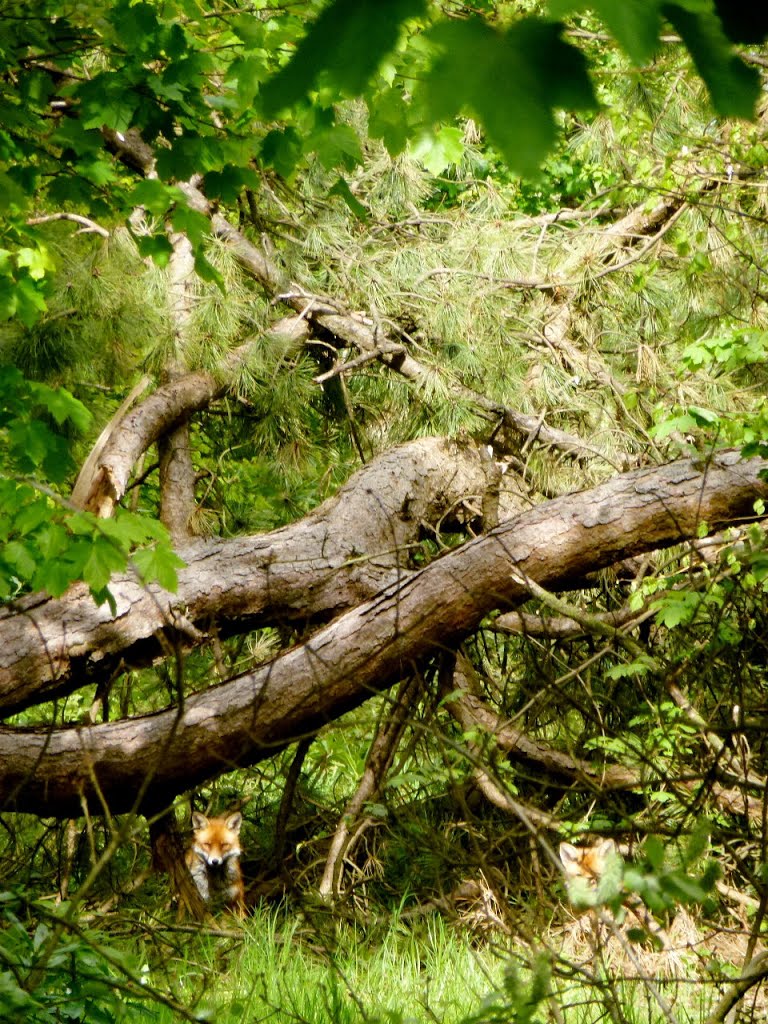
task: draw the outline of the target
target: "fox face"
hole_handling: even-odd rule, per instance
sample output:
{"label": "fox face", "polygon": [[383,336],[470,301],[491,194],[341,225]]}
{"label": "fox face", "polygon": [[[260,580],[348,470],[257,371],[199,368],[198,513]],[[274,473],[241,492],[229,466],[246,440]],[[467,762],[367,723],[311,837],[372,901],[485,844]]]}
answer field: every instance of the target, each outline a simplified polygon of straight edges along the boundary
{"label": "fox face", "polygon": [[[566,887],[570,901],[578,909],[594,907],[600,884],[610,874],[616,871],[619,852],[613,839],[604,839],[589,847],[577,847],[565,842],[560,844],[559,853],[565,872]],[[644,933],[660,950],[670,950],[668,935],[638,897],[623,887],[620,872],[612,881],[616,886],[615,891],[607,894],[611,900],[618,896],[622,909],[622,918],[630,927],[629,935],[635,942],[637,932]]]}
{"label": "fox face", "polygon": [[193,836],[191,845],[186,855],[186,862],[199,893],[206,905],[212,903],[217,894],[222,896],[227,904],[234,907],[239,916],[244,915],[244,889],[239,862],[241,851],[239,836],[242,820],[241,812],[234,812],[223,817],[208,817],[195,811],[192,815]]}
{"label": "fox face", "polygon": [[560,859],[566,872],[566,884],[577,878],[585,879],[591,888],[596,888],[597,884],[605,872],[608,860],[617,854],[615,843],[612,839],[605,839],[589,847],[577,847],[565,842],[561,843],[559,849]]}
{"label": "fox face", "polygon": [[209,866],[216,867],[221,865],[227,860],[240,857],[241,853],[239,838],[242,816],[240,812],[236,812],[226,817],[209,818],[195,811],[192,815],[193,836],[192,851]]}

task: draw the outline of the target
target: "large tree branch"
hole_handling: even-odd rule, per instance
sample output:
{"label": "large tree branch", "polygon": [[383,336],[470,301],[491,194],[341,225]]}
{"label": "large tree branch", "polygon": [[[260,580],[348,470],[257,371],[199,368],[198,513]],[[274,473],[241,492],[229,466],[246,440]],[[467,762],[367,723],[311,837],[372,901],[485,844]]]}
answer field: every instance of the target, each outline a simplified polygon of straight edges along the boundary
{"label": "large tree branch", "polygon": [[[36,594],[0,611],[0,707],[12,712],[112,674],[120,663],[145,664],[162,655],[171,639],[173,647],[183,651],[205,640],[211,622],[223,636],[244,631],[262,622],[325,620],[367,599],[407,568],[410,549],[428,524],[434,528],[446,517],[471,519],[488,487],[498,487],[498,469],[481,446],[430,437],[393,448],[354,475],[335,497],[298,522],[261,536],[196,541],[179,549],[188,566],[180,571],[177,594],[169,594],[156,586],[146,588],[131,574],[114,577],[110,585],[118,611],[113,616],[107,605],[96,607],[86,586],[76,584],[58,601]],[[154,410],[157,393],[148,400]]]}
{"label": "large tree branch", "polygon": [[[261,342],[262,338],[251,338],[229,354],[220,374],[201,371],[187,373],[158,387],[149,397],[128,412],[122,406],[84,465],[73,491],[73,502],[103,518],[109,517],[124,494],[137,460],[153,444],[185,424],[194,413],[206,408],[228,390],[230,377],[248,357],[254,345]],[[308,332],[306,322],[294,316],[275,322],[269,333],[295,345],[303,341]]]}
{"label": "large tree branch", "polygon": [[[195,491],[196,476],[193,463],[189,421],[184,419],[174,430],[162,435],[158,440],[160,495],[160,518],[175,543],[182,544],[196,534],[192,524],[196,508]],[[188,369],[187,352],[189,345],[189,330],[195,303],[195,264],[193,248],[185,233],[172,231],[168,225],[166,231],[173,250],[167,267],[169,308],[174,338],[174,349],[163,368],[163,379],[171,383],[184,377]]]}
{"label": "large tree branch", "polygon": [[98,811],[97,793],[101,793],[115,813],[131,806],[145,777],[152,774],[151,802],[158,806],[207,778],[238,765],[253,764],[388,687],[411,671],[412,666],[472,632],[490,610],[525,601],[529,577],[551,589],[626,557],[695,537],[702,521],[712,528],[753,514],[754,500],[768,496],[768,485],[759,477],[766,464],[760,459],[743,461],[736,452],[723,452],[706,464],[688,460],[626,474],[595,488],[547,502],[382,589],[373,599],[338,618],[303,644],[257,670],[188,698],[182,708],[113,723],[55,730],[0,730],[0,800],[8,807],[53,816],[80,814],[81,797]]}

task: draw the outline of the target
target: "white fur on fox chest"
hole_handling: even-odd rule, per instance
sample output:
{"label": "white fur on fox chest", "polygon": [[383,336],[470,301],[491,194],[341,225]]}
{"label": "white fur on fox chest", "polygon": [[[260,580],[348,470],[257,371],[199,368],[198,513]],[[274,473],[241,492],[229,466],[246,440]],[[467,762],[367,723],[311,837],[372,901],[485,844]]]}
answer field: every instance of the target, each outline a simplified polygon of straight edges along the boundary
{"label": "white fur on fox chest", "polygon": [[238,810],[223,817],[210,818],[197,812],[192,813],[193,836],[186,857],[187,865],[196,887],[203,901],[208,904],[218,897],[217,901],[234,905],[239,915],[244,912],[243,887],[239,861],[241,854],[239,835],[243,815]]}
{"label": "white fur on fox chest", "polygon": [[239,859],[241,851],[238,846],[230,849],[221,857],[210,854],[194,843],[192,849],[194,860],[190,867],[190,872],[203,901],[208,902],[218,893],[225,893],[229,900],[236,900],[240,895],[240,878]]}

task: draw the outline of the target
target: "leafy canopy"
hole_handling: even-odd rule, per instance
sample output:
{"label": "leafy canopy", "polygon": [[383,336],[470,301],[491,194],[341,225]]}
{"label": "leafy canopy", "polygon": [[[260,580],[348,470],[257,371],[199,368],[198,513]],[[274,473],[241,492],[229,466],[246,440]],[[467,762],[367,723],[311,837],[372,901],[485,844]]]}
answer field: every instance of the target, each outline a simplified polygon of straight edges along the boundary
{"label": "leafy canopy", "polygon": [[[315,158],[323,168],[340,172],[328,192],[340,197],[361,220],[367,213],[344,177],[364,160],[360,135],[351,120],[349,99],[363,112],[367,133],[397,155],[409,146],[433,174],[461,161],[466,143],[455,119],[469,113],[481,123],[492,146],[512,170],[527,175],[539,166],[557,138],[557,110],[596,108],[589,54],[567,30],[567,18],[578,24],[588,16],[579,0],[521,4],[485,1],[447,14],[435,0],[308,0],[290,5],[264,0],[249,8],[220,8],[209,0],[43,0],[31,10],[20,0],[9,0],[0,11],[0,302],[0,318],[30,330],[46,310],[56,262],[39,222],[40,209],[88,219],[92,229],[127,223],[142,255],[163,264],[171,254],[168,230],[183,231],[194,247],[196,272],[205,280],[223,281],[204,253],[208,219],[188,206],[178,183],[200,174],[209,199],[232,205],[266,167],[289,179]],[[7,372],[0,380],[3,443],[0,596],[9,598],[31,586],[59,593],[74,579],[84,579],[99,599],[107,598],[106,582],[138,545],[137,566],[146,576],[172,587],[176,564],[161,528],[123,513],[112,525],[67,510],[43,479],[59,486],[70,469],[63,432],[86,428],[86,411],[70,395],[28,382]],[[681,36],[721,115],[752,116],[759,93],[758,75],[733,53],[732,40],[763,38],[765,16],[734,18],[725,5],[708,0],[595,0],[589,5],[633,64],[640,66],[658,52],[661,29],[670,23]],[[153,228],[138,234],[130,215],[140,206]]]}
{"label": "leafy canopy", "polygon": [[[602,20],[632,63],[639,66],[654,57],[665,22],[677,29],[708,89],[718,115],[752,117],[759,94],[758,74],[732,52],[732,40],[761,38],[767,30],[765,15],[709,0],[596,0],[588,5],[572,0],[525,4],[530,13],[520,18],[520,4],[487,1],[447,13],[435,0],[337,0],[325,4],[312,0],[290,5],[263,0],[250,9],[220,8],[209,0],[91,0],[85,3],[41,0],[30,17],[27,3],[11,0],[0,13],[0,169],[0,319],[16,318],[29,326],[44,312],[52,258],[29,216],[42,200],[49,208],[76,211],[109,224],[125,219],[140,202],[155,216],[156,232],[139,238],[142,254],[163,263],[171,254],[162,219],[170,215],[174,228],[188,231],[195,247],[197,270],[204,279],[218,279],[202,250],[204,223],[188,211],[172,184],[202,173],[207,196],[232,203],[244,187],[255,186],[257,164],[289,177],[312,156],[344,173],[362,160],[360,141],[339,101],[361,96],[366,106],[369,135],[383,140],[392,155],[414,143],[428,167],[460,158],[462,145],[451,124],[463,113],[476,117],[510,169],[525,175],[536,170],[554,143],[557,109],[595,109],[588,57],[566,33],[564,18],[582,20],[587,6]],[[114,153],[131,134],[148,150],[144,167],[114,160]],[[357,215],[363,214],[342,176],[335,188]],[[136,187],[136,171],[158,177]]]}

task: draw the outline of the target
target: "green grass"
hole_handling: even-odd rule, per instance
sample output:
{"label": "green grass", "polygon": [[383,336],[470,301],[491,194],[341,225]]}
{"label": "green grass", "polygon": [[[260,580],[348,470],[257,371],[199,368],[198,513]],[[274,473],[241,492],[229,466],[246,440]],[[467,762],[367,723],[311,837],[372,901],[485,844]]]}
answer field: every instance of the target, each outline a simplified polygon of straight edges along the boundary
{"label": "green grass", "polygon": [[[286,919],[280,912],[262,911],[246,922],[241,938],[189,933],[175,936],[176,959],[162,954],[163,945],[154,946],[144,970],[148,985],[169,993],[199,1018],[222,1024],[268,1021],[272,1024],[436,1024],[533,1024],[556,1019],[562,1024],[596,1024],[611,1017],[627,1024],[670,1024],[644,983],[618,980],[618,971],[605,967],[590,985],[587,965],[564,967],[561,977],[550,977],[551,956],[540,953],[538,958],[516,938],[479,946],[473,945],[468,935],[435,914],[410,925],[401,920],[367,931],[348,924],[333,925],[324,913],[321,925],[325,939],[303,918]],[[694,970],[690,977],[658,985],[664,1000],[671,1005],[674,1024],[698,1024],[705,1020],[713,992],[711,984],[701,984]],[[158,1019],[164,1024],[180,1019],[171,1009],[161,1008]],[[553,1017],[552,1003],[560,1008]]]}
{"label": "green grass", "polygon": [[[713,961],[687,955],[674,980],[657,978],[654,985],[620,978],[631,964],[614,959],[607,949],[566,952],[563,929],[533,929],[530,944],[517,935],[474,945],[468,932],[434,913],[409,920],[394,914],[362,927],[334,918],[324,905],[307,906],[303,914],[261,909],[240,926],[223,916],[214,930],[144,918],[142,937],[137,933],[138,919],[127,916],[112,920],[109,933],[72,924],[57,935],[53,926],[60,917],[52,911],[32,932],[14,912],[21,906],[8,892],[4,928],[0,928],[0,1020],[28,1024],[87,1021],[91,1024],[122,1024],[139,1020],[162,1024],[199,1020],[227,1024],[436,1024],[587,1024],[702,1024],[727,982],[724,975],[716,986]],[[754,991],[741,1008],[740,1024],[757,1024],[768,1019],[765,996]],[[662,972],[635,958],[635,967],[652,976]]]}
{"label": "green grass", "polygon": [[[362,1021],[424,1021],[459,1022],[476,1010],[486,994],[502,981],[504,961],[498,952],[474,950],[468,940],[436,916],[420,924],[419,935],[395,924],[381,936],[369,938],[359,929],[345,924],[336,928],[331,951],[300,921],[282,922],[275,913],[259,912],[245,924],[243,942],[212,937],[192,937],[182,959],[173,966],[166,963],[145,971],[148,983],[162,989],[176,976],[170,986],[179,1002],[219,1024],[268,1019],[275,1024],[295,1024],[296,1020],[313,1024],[355,1024]],[[160,1021],[176,1020],[171,1011],[163,1011]]]}

